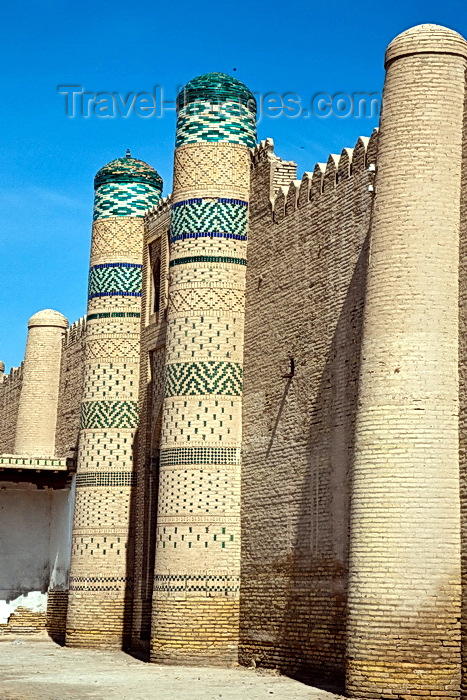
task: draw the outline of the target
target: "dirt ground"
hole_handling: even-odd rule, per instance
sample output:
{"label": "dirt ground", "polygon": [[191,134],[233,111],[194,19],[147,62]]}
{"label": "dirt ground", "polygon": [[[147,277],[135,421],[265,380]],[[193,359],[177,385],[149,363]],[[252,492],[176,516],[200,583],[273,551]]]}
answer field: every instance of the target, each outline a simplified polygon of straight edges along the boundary
{"label": "dirt ground", "polygon": [[303,700],[336,700],[339,696],[313,688],[272,672],[237,667],[228,669],[214,668],[170,667],[144,663],[120,651],[81,650],[58,646],[44,635],[24,636],[7,635],[0,637],[0,700],[84,700],[91,698],[103,700],[218,700]]}

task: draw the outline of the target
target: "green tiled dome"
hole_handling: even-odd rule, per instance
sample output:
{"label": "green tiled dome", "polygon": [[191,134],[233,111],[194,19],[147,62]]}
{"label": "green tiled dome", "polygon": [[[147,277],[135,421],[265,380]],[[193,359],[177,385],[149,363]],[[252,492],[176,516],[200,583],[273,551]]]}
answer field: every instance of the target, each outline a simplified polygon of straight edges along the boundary
{"label": "green tiled dome", "polygon": [[177,102],[177,109],[196,101],[201,101],[212,100],[216,102],[230,100],[247,106],[252,112],[256,113],[256,101],[250,90],[241,82],[235,78],[226,74],[218,72],[212,72],[194,78],[188,82],[178,95]]}
{"label": "green tiled dome", "polygon": [[163,185],[162,179],[155,169],[143,161],[132,158],[128,152],[125,157],[116,159],[101,168],[97,173],[94,180],[94,189],[106,183],[114,183],[118,182],[123,183],[142,182],[150,184],[161,192]]}

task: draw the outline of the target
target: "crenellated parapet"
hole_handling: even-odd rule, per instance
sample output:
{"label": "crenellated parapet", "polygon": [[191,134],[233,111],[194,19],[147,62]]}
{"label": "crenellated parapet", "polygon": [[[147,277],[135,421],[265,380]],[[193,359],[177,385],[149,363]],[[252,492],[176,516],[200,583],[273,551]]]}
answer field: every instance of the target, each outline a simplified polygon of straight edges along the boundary
{"label": "crenellated parapet", "polygon": [[24,368],[23,361],[19,367],[11,367],[9,374],[2,374],[0,378],[0,453],[14,453],[14,442],[19,401],[20,394],[23,380]]}
{"label": "crenellated parapet", "polygon": [[80,318],[67,328],[63,337],[63,343],[64,349],[77,342],[85,337],[87,324],[86,323],[86,316],[83,316]]}
{"label": "crenellated parapet", "polygon": [[145,216],[145,221],[148,227],[154,225],[154,222],[160,218],[170,213],[172,202],[172,195],[170,194],[165,197],[162,197],[158,205],[148,211]]}
{"label": "crenellated parapet", "polygon": [[6,374],[3,374],[3,382],[4,382],[3,386],[5,387],[9,386],[9,388],[13,387],[16,384],[22,380],[23,373],[24,369],[24,361],[17,367],[11,367],[10,372]]}
{"label": "crenellated parapet", "polygon": [[[311,201],[330,191],[334,191],[337,197],[348,179],[366,171],[374,173],[376,169],[378,132],[376,128],[371,137],[360,136],[353,148],[344,148],[340,155],[331,153],[326,163],[316,163],[313,172],[305,172],[300,180],[292,179],[287,185],[283,185],[278,188],[272,203],[272,210],[273,220],[277,223],[281,222],[284,218],[305,206]],[[267,159],[275,164],[272,139],[268,139],[268,149],[264,148],[260,153],[267,154]],[[254,163],[261,163],[259,155]],[[370,185],[366,183],[366,192],[374,190],[368,190]]]}
{"label": "crenellated parapet", "polygon": [[265,160],[271,160],[273,161],[277,159],[277,157],[274,152],[274,141],[271,137],[261,141],[251,150],[252,156],[252,162],[254,166],[261,162]]}

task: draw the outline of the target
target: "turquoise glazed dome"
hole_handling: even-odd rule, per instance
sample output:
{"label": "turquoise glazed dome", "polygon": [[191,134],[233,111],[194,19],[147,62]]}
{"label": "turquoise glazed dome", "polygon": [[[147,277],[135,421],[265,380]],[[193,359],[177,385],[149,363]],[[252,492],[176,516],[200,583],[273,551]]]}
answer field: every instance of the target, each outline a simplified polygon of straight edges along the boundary
{"label": "turquoise glazed dome", "polygon": [[113,183],[131,183],[140,182],[150,184],[160,192],[162,192],[163,183],[162,179],[156,170],[148,164],[143,161],[133,158],[128,152],[125,157],[116,159],[101,168],[97,173],[94,179],[94,190],[104,184]]}
{"label": "turquoise glazed dome", "polygon": [[218,72],[210,72],[194,78],[188,82],[179,94],[177,98],[177,110],[190,103],[198,101],[212,101],[216,102],[225,101],[233,101],[247,106],[252,112],[256,113],[256,101],[250,90],[241,82],[235,78],[226,74]]}

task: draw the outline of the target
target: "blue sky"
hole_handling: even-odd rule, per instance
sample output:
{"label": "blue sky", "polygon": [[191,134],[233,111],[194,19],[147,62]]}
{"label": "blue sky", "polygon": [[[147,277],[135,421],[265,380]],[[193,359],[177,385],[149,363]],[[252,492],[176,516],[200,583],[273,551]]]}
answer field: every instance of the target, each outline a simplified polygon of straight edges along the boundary
{"label": "blue sky", "polygon": [[[0,194],[3,283],[0,288],[0,357],[9,368],[22,362],[29,315],[47,306],[63,312],[71,322],[85,314],[87,277],[93,200],[93,176],[101,166],[131,149],[132,155],[153,165],[164,178],[164,195],[171,191],[175,112],[167,111],[163,117],[142,118],[133,113],[127,118],[66,118],[65,97],[57,92],[59,85],[79,85],[89,92],[151,93],[156,85],[162,86],[165,99],[174,99],[178,87],[194,76],[210,71],[222,71],[236,76],[258,94],[295,92],[305,104],[315,93],[381,92],[384,76],[383,61],[386,44],[397,34],[415,24],[428,22],[447,25],[467,36],[466,0],[397,0],[368,3],[361,0],[325,2],[261,2],[204,0],[157,3],[147,0],[100,2],[96,0],[7,3],[2,9],[3,22],[0,81],[1,91]],[[259,138],[274,137],[278,156],[297,161],[299,175],[344,147],[352,147],[359,135],[370,135],[377,118],[288,118],[262,118],[258,128]]]}

